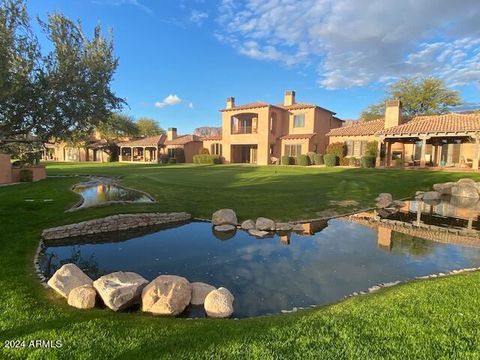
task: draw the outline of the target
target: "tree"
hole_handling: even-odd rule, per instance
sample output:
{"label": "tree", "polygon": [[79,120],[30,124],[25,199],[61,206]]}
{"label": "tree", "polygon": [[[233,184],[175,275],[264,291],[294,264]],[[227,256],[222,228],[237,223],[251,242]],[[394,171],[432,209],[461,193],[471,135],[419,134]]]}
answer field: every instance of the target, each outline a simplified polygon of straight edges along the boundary
{"label": "tree", "polygon": [[4,0],[0,6],[0,143],[13,142],[28,142],[33,134],[37,142],[47,142],[51,140],[68,140],[82,133],[89,133],[100,123],[100,119],[107,119],[112,112],[122,107],[124,100],[115,96],[110,87],[113,75],[118,65],[118,60],[113,53],[113,44],[111,36],[107,38],[101,34],[101,28],[97,25],[91,40],[86,36],[80,24],[72,21],[58,13],[50,15],[46,22],[40,21],[41,28],[52,44],[53,50],[45,55],[41,53],[37,38],[33,35],[25,5],[23,0]]}
{"label": "tree", "polygon": [[139,131],[139,135],[142,137],[153,136],[163,134],[165,134],[165,130],[161,128],[155,120],[150,118],[142,117],[143,118],[139,118],[136,122],[137,127]]}
{"label": "tree", "polygon": [[[408,116],[429,115],[447,113],[449,107],[460,105],[462,101],[458,92],[447,88],[445,84],[442,80],[431,77],[422,78],[414,77],[412,78],[404,78],[389,86],[387,96],[387,100],[391,100],[396,99],[401,100],[404,114]],[[366,121],[376,119],[384,115],[384,101],[382,103],[371,105],[361,113],[361,118]]]}

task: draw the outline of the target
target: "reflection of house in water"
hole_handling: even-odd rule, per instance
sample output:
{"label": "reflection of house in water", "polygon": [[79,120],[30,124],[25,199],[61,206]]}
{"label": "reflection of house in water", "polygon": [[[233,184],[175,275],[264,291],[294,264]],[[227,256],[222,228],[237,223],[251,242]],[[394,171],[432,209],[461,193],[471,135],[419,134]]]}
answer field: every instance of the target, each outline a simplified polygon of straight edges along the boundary
{"label": "reflection of house in water", "polygon": [[379,247],[389,250],[391,250],[392,246],[392,229],[382,226],[378,226],[377,233],[377,243]]}
{"label": "reflection of house in water", "polygon": [[304,230],[296,232],[300,235],[314,235],[314,234],[319,232],[325,228],[327,227],[327,221],[325,220],[318,220],[310,222],[300,224]]}

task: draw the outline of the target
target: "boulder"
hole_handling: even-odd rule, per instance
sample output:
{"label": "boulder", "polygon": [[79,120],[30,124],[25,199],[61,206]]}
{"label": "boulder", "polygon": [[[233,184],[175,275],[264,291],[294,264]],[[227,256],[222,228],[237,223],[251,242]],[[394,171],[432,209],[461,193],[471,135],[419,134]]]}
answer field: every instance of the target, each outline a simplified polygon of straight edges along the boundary
{"label": "boulder", "polygon": [[423,194],[423,200],[425,201],[440,200],[441,196],[441,195],[439,192],[435,191],[428,191]]}
{"label": "boulder", "polygon": [[142,296],[142,310],[145,312],[149,312],[158,315],[164,315],[175,316],[183,312],[190,302],[192,290],[191,285],[186,278],[173,275],[161,275],[156,278],[143,289]]}
{"label": "boulder", "polygon": [[257,230],[266,231],[275,231],[275,223],[273,220],[266,218],[262,217],[258,217],[260,218],[257,218],[255,227]]}
{"label": "boulder", "polygon": [[423,200],[424,192],[422,191],[417,191],[415,195],[415,200]]}
{"label": "boulder", "polygon": [[234,298],[230,291],[225,288],[221,287],[220,288],[211,292],[207,295],[205,299],[204,306],[206,312],[209,317],[218,318],[226,318],[232,315],[234,310],[233,307]]}
{"label": "boulder", "polygon": [[462,197],[474,199],[479,199],[480,197],[480,196],[476,187],[476,186],[464,183],[460,184],[458,184],[453,186],[451,189],[451,195],[455,197]]}
{"label": "boulder", "polygon": [[448,182],[446,183],[438,183],[433,185],[433,189],[441,194],[448,195],[452,194],[451,193],[451,188],[456,184],[452,182]]}
{"label": "boulder", "polygon": [[93,281],[79,268],[74,264],[70,263],[64,265],[56,271],[50,279],[47,284],[57,292],[64,297],[67,298],[71,290],[83,285],[92,285]]}
{"label": "boulder", "polygon": [[385,208],[390,206],[393,201],[392,195],[389,193],[380,193],[376,199],[374,200],[377,202],[376,205],[377,208]]}
{"label": "boulder", "polygon": [[69,305],[79,309],[89,309],[95,307],[96,299],[97,294],[95,288],[91,285],[82,285],[71,290],[68,296],[68,303]]}
{"label": "boulder", "polygon": [[241,229],[246,230],[255,229],[255,222],[253,220],[249,219],[244,221],[241,224]]}
{"label": "boulder", "polygon": [[190,303],[193,305],[203,305],[205,300],[205,298],[211,291],[215,290],[215,287],[211,285],[201,282],[194,282],[192,283],[191,284],[191,298]]}
{"label": "boulder", "polygon": [[459,180],[458,179],[457,184],[462,185],[475,186],[476,184],[476,183],[473,179],[467,178],[463,178]]}
{"label": "boulder", "polygon": [[388,217],[396,212],[396,209],[390,210],[392,209],[380,208],[377,212],[379,216],[383,218],[387,218]]}
{"label": "boulder", "polygon": [[276,231],[291,231],[293,227],[293,225],[289,223],[276,223],[275,228],[276,226]]}
{"label": "boulder", "polygon": [[148,281],[138,274],[131,272],[122,272],[120,271],[109,274],[103,276],[93,282],[93,285],[102,299],[106,306],[115,311],[123,310],[128,307],[139,303],[141,293],[143,289],[148,283]]}
{"label": "boulder", "polygon": [[221,209],[212,214],[212,223],[214,226],[227,224],[236,226],[238,222],[237,219],[236,213],[231,209]]}
{"label": "boulder", "polygon": [[265,231],[263,231],[255,229],[251,229],[247,231],[249,232],[248,233],[253,236],[257,237],[262,238],[270,234],[269,232]]}
{"label": "boulder", "polygon": [[225,232],[234,231],[236,228],[236,226],[228,224],[223,224],[225,225],[220,225],[214,226],[214,230],[220,232]]}

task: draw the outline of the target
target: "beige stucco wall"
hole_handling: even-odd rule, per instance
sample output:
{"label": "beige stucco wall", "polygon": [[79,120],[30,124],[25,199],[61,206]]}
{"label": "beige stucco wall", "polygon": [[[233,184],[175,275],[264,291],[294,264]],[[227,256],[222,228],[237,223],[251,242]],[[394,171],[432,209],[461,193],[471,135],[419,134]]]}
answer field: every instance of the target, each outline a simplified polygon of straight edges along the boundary
{"label": "beige stucco wall", "polygon": [[12,172],[11,159],[9,155],[0,153],[0,184],[7,184],[12,182]]}

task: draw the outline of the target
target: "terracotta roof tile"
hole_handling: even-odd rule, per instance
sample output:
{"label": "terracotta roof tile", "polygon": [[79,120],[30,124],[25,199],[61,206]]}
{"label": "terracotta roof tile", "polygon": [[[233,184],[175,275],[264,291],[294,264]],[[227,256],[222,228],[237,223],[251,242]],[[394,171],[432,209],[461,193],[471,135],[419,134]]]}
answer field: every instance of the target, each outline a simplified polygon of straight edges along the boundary
{"label": "terracotta roof tile", "polygon": [[201,141],[201,139],[199,136],[195,135],[179,135],[181,136],[177,136],[175,139],[171,140],[167,140],[165,141],[165,145],[184,145],[190,142]]}
{"label": "terracotta roof tile", "polygon": [[384,118],[370,121],[357,121],[341,127],[332,129],[325,135],[330,136],[354,136],[373,135],[384,128]]}
{"label": "terracotta roof tile", "polygon": [[153,147],[164,144],[166,137],[166,135],[162,134],[163,135],[158,135],[144,138],[136,140],[130,141],[122,142],[117,145],[121,146],[141,146],[139,147],[148,146],[153,146]]}
{"label": "terracotta roof tile", "polygon": [[205,136],[200,139],[206,141],[222,140],[222,135],[208,135],[210,136]]}
{"label": "terracotta roof tile", "polygon": [[280,137],[280,139],[285,140],[290,140],[303,139],[307,138],[309,139],[316,135],[316,133],[312,133],[308,134],[291,134],[285,135]]}
{"label": "terracotta roof tile", "polygon": [[262,102],[252,102],[254,103],[250,103],[242,105],[236,106],[230,109],[222,109],[220,110],[221,112],[226,111],[233,111],[251,109],[256,108],[260,108],[270,106],[268,103]]}
{"label": "terracotta roof tile", "polygon": [[480,114],[470,114],[448,113],[450,114],[426,116],[418,116],[413,118],[409,122],[387,129],[378,131],[377,135],[392,135],[428,133],[442,133],[446,132],[450,133],[459,132],[465,132],[480,131]]}
{"label": "terracotta roof tile", "polygon": [[337,114],[336,113],[330,110],[319,106],[314,104],[297,102],[291,105],[286,106],[282,104],[275,105],[277,106],[277,107],[288,110],[298,110],[310,108],[319,108],[324,110],[333,114]]}

